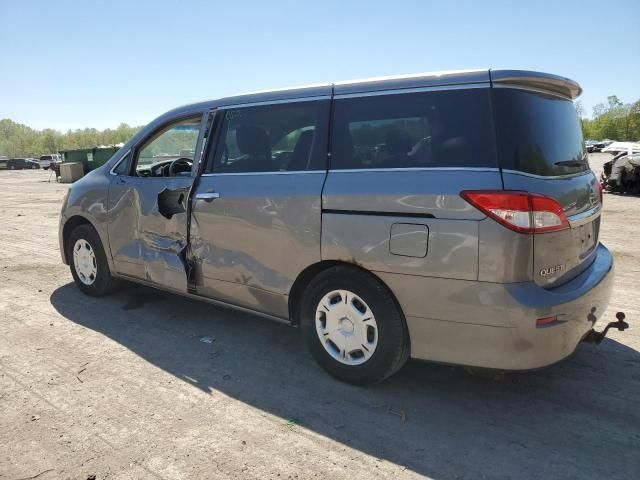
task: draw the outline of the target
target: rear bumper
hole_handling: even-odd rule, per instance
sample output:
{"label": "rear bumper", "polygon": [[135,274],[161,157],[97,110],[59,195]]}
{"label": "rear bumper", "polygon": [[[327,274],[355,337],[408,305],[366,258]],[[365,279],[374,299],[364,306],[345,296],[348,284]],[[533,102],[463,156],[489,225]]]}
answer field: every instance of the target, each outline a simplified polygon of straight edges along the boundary
{"label": "rear bumper", "polygon": [[[570,355],[604,312],[608,304],[613,284],[613,260],[609,251],[600,243],[594,263],[576,278],[558,288],[546,290],[531,282],[508,284],[441,279],[379,273],[379,275],[396,294],[406,316],[411,340],[411,354],[413,358],[480,367],[510,370],[523,370],[539,368],[555,363]],[[536,327],[537,318],[557,316],[559,321],[546,327]]]}

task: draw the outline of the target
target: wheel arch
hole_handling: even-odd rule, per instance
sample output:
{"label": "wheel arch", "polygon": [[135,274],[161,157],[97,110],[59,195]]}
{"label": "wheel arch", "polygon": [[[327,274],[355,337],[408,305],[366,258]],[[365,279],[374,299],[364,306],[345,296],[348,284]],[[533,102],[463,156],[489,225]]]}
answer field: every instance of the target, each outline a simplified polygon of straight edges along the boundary
{"label": "wheel arch", "polygon": [[76,214],[67,219],[64,224],[62,230],[62,245],[61,252],[63,256],[63,260],[65,264],[69,264],[69,260],[67,257],[67,253],[68,247],[67,243],[69,238],[71,234],[74,229],[81,225],[88,225],[92,227],[100,239],[103,244],[103,249],[105,245],[104,241],[100,235],[98,230],[92,222],[88,218],[81,215]]}
{"label": "wheel arch", "polygon": [[[288,300],[289,318],[292,325],[299,326],[299,319],[301,302],[305,289],[314,278],[321,273],[333,267],[342,266],[363,272],[378,281],[387,291],[404,317],[404,312],[395,294],[383,280],[374,273],[354,263],[336,260],[323,260],[307,267],[299,274],[291,288]],[[405,328],[406,326],[406,317],[405,319]]]}

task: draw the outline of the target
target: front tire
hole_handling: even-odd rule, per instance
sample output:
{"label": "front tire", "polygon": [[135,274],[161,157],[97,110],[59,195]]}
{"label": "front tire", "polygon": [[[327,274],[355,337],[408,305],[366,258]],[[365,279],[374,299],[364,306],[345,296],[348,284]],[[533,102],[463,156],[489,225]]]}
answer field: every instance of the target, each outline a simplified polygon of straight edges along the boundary
{"label": "front tire", "polygon": [[346,266],[337,266],[322,272],[310,282],[302,299],[300,324],[308,347],[316,360],[328,373],[345,382],[362,385],[380,382],[398,371],[408,359],[410,350],[409,337],[404,315],[389,291],[378,279],[366,272]]}
{"label": "front tire", "polygon": [[114,291],[117,286],[117,281],[111,274],[104,250],[98,234],[92,226],[84,224],[75,228],[67,239],[67,257],[72,275],[77,286],[82,292],[88,295],[98,297],[106,295]]}

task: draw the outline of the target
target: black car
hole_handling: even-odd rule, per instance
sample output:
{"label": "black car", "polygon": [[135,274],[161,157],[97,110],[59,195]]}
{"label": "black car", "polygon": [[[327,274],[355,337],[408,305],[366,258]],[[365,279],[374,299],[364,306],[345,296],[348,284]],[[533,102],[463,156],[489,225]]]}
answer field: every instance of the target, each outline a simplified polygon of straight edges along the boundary
{"label": "black car", "polygon": [[600,152],[605,148],[613,143],[613,141],[607,140],[605,141],[599,142],[595,142],[591,145],[587,145],[587,151],[590,153],[595,153]]}
{"label": "black car", "polygon": [[592,153],[594,148],[595,142],[591,141],[585,141],[585,147],[588,153]]}
{"label": "black car", "polygon": [[40,169],[40,164],[36,161],[32,159],[16,158],[7,160],[6,168],[11,170],[32,169]]}

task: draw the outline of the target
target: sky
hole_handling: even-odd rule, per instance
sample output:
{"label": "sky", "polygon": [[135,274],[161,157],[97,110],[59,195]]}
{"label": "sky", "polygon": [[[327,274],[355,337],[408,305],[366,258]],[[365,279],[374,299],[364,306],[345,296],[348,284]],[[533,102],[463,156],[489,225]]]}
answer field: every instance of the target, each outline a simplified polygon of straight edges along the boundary
{"label": "sky", "polygon": [[587,111],[614,93],[625,103],[640,100],[640,0],[579,1],[567,0],[505,1],[411,0],[233,1],[78,1],[0,0],[0,116],[40,129],[113,128],[122,122],[141,126],[169,109],[187,103],[257,90],[397,74],[492,67],[538,70],[561,75],[577,80],[585,91],[580,99]]}

